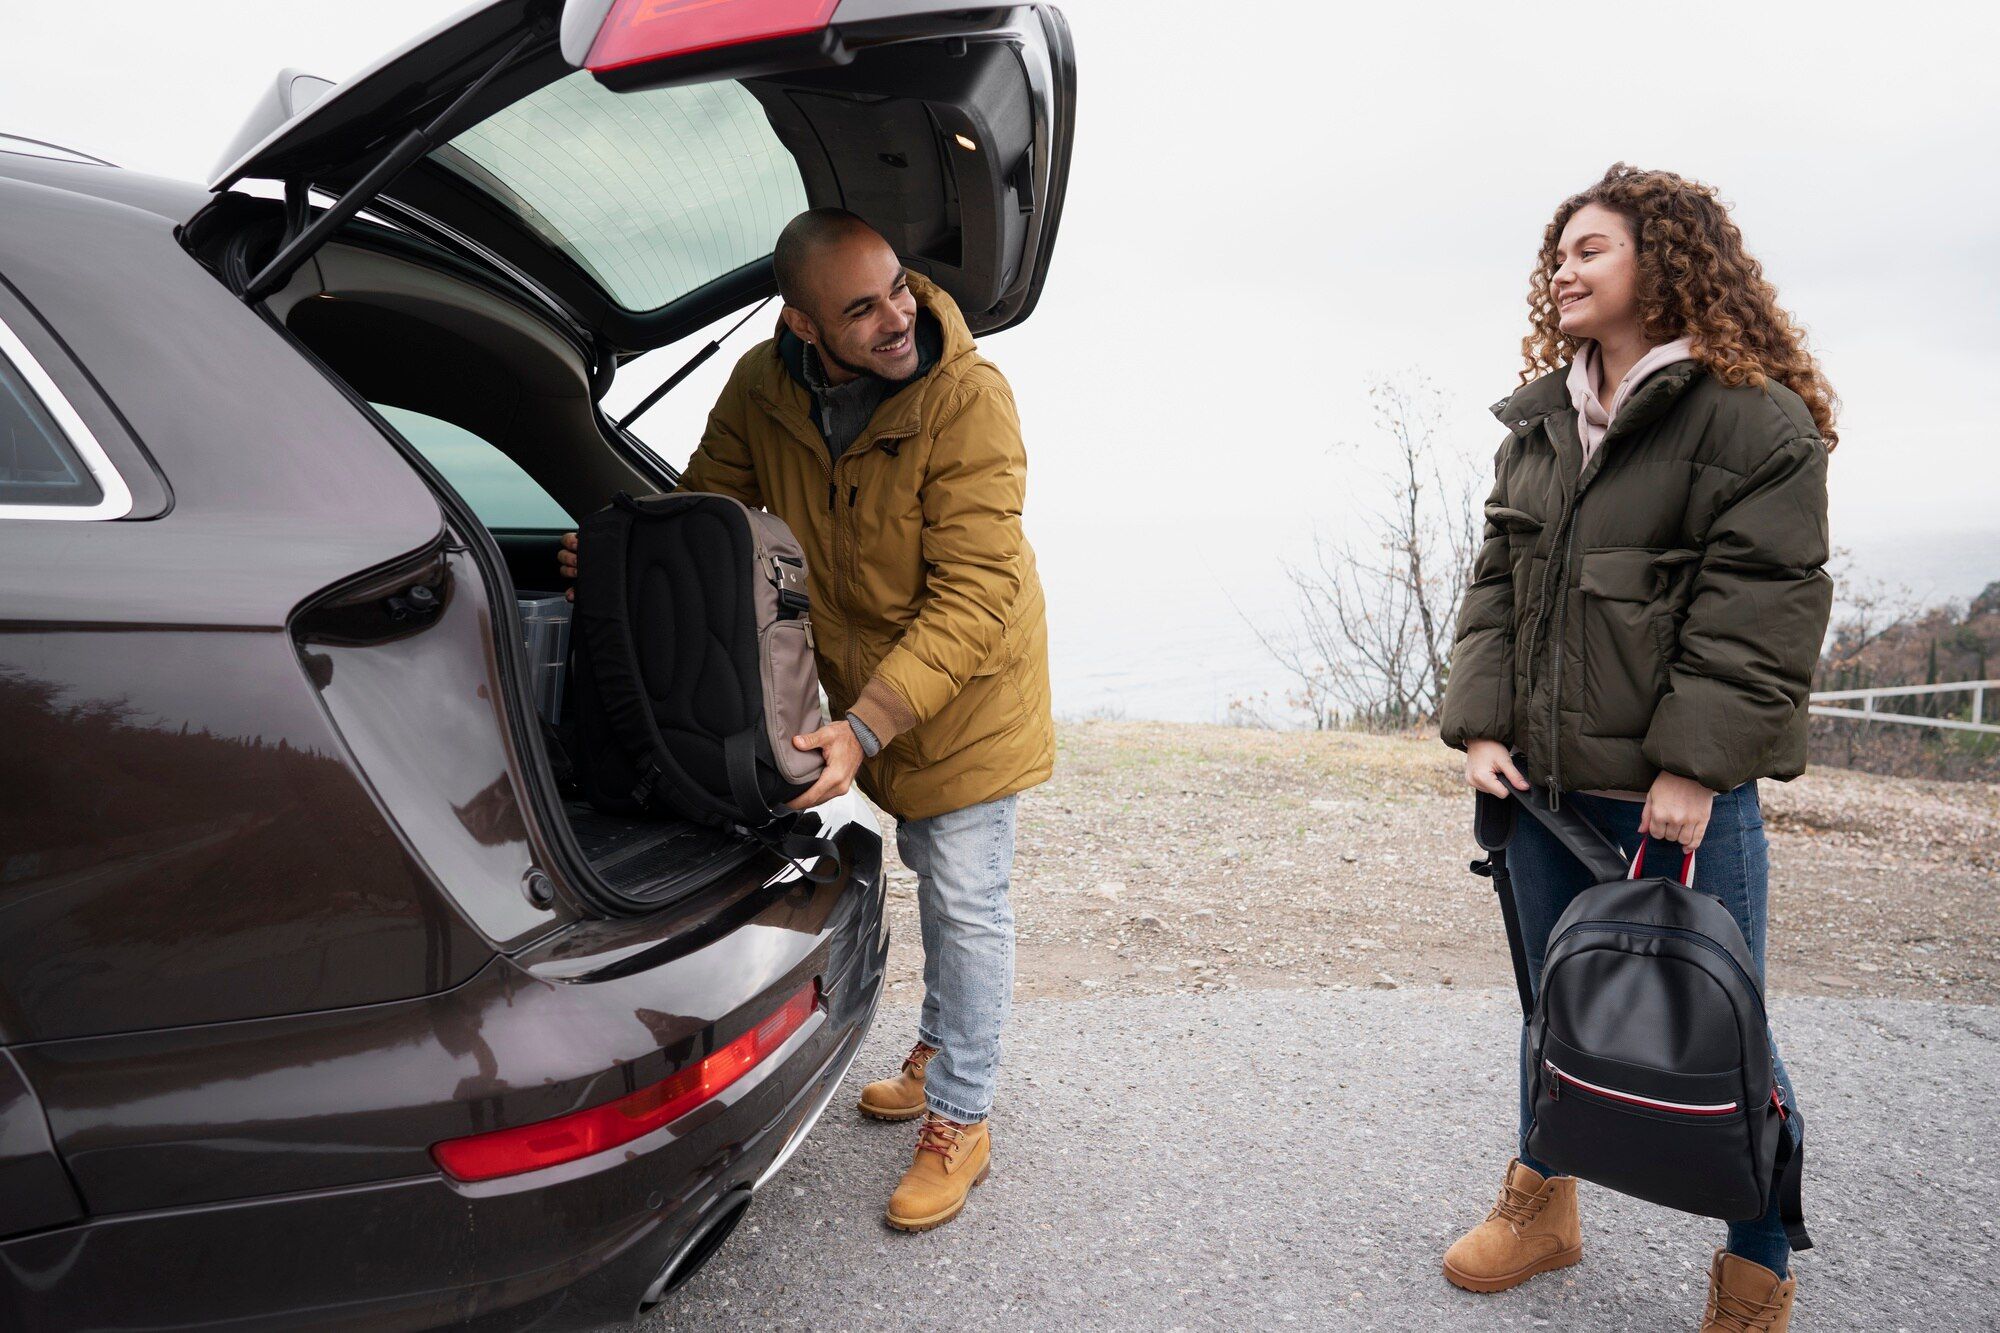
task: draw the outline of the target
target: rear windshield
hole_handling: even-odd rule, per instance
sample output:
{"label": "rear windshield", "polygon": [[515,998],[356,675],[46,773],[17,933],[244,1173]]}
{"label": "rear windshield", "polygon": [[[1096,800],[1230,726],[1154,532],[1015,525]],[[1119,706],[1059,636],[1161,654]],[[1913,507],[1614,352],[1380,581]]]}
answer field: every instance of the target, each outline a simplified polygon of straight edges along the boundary
{"label": "rear windshield", "polygon": [[746,264],[769,255],[782,226],[807,205],[797,165],[775,137],[757,100],[734,81],[624,93],[607,92],[585,71],[550,84],[459,135],[433,158],[499,199],[551,245],[580,265],[616,303],[632,312],[655,310]]}

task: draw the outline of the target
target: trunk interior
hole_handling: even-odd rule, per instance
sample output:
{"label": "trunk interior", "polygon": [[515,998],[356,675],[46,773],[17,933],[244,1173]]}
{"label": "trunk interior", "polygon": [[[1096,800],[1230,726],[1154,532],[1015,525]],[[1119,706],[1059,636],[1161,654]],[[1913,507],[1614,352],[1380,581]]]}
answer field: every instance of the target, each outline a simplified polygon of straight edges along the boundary
{"label": "trunk interior", "polygon": [[[562,724],[567,716],[569,611],[556,558],[563,535],[620,489],[643,494],[672,486],[673,474],[630,444],[614,443],[597,409],[585,351],[511,293],[455,270],[452,256],[392,230],[356,224],[319,254],[269,306],[290,332],[371,406],[492,536],[519,614],[517,628],[529,667],[521,694],[533,703],[553,791],[561,792]],[[634,911],[656,907],[764,852],[723,832],[681,821],[611,816],[564,792],[559,800],[571,840],[594,874],[606,906]]]}

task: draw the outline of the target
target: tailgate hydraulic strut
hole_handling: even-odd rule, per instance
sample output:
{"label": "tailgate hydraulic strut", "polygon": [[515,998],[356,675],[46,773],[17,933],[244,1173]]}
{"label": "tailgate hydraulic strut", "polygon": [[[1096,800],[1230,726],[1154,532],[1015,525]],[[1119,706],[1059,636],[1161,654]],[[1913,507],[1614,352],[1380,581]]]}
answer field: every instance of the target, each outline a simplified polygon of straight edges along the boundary
{"label": "tailgate hydraulic strut", "polygon": [[436,117],[420,128],[412,129],[326,210],[302,230],[307,181],[287,181],[287,235],[277,254],[249,281],[241,298],[252,305],[280,289],[296,270],[342,226],[377,197],[398,174],[457,132],[460,113],[488,84],[531,47],[547,40],[542,24],[519,37],[492,66],[469,85]]}

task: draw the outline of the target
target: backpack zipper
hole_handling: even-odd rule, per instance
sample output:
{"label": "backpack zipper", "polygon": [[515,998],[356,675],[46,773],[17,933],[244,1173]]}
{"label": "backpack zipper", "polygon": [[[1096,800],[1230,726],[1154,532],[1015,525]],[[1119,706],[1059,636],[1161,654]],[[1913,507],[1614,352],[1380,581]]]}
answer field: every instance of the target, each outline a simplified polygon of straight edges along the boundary
{"label": "backpack zipper", "polygon": [[1542,1065],[1553,1080],[1550,1085],[1551,1100],[1560,1100],[1562,1084],[1567,1083],[1601,1097],[1646,1108],[1693,1116],[1715,1117],[1735,1114],[1739,1109],[1739,1102],[1704,1104],[1675,1102],[1611,1088],[1584,1080],[1561,1069],[1545,1057]]}
{"label": "backpack zipper", "polygon": [[1641,934],[1655,937],[1684,939],[1722,958],[1744,982],[1756,1000],[1760,1018],[1765,1017],[1763,993],[1760,986],[1725,948],[1706,936],[1692,930],[1654,926],[1638,923],[1593,919],[1575,923],[1550,942],[1547,952],[1552,954],[1561,942],[1574,934],[1592,929]]}

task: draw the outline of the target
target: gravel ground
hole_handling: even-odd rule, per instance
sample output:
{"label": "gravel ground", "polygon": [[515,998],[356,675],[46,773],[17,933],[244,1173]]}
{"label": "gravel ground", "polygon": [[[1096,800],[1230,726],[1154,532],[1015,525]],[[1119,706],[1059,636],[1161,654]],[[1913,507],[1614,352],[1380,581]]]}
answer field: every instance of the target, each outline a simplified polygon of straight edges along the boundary
{"label": "gravel ground", "polygon": [[[1430,738],[1269,732],[1157,723],[1089,722],[1061,726],[1058,778],[1024,798],[1014,893],[1019,929],[1017,999],[996,1121],[996,1172],[959,1221],[921,1237],[888,1232],[879,1212],[912,1147],[914,1128],[863,1121],[851,1108],[860,1083],[892,1069],[911,1038],[921,985],[913,876],[891,858],[891,990],[862,1059],[824,1121],[714,1262],[644,1326],[653,1333],[698,1328],[1008,1329],[1249,1327],[1416,1329],[1693,1327],[1719,1226],[1585,1187],[1586,1262],[1500,1297],[1475,1297],[1447,1286],[1435,1266],[1449,1240],[1485,1213],[1511,1148],[1514,998],[1491,887],[1468,874],[1470,802],[1452,755]],[[1779,1039],[1813,1125],[1807,1201],[1819,1248],[1802,1258],[1798,1329],[2000,1329],[2000,1276],[1989,1265],[2000,1222],[2000,1183],[1985,1138],[2000,1100],[2000,939],[2000,786],[1909,781],[1820,769],[1763,793],[1773,844],[1771,987]]]}
{"label": "gravel ground", "polygon": [[[1451,1289],[1436,1270],[1443,1248],[1488,1207],[1509,1152],[1513,1105],[1507,1056],[1519,1016],[1509,991],[1424,988],[1399,993],[1296,991],[1033,1001],[1016,1008],[995,1128],[995,1171],[958,1221],[918,1237],[886,1230],[879,1211],[912,1146],[914,1128],[862,1120],[851,1107],[861,1081],[894,1066],[915,1018],[909,1006],[885,1009],[844,1091],[798,1156],[765,1190],[719,1257],[643,1326],[651,1333],[700,1329],[1179,1329],[1289,1326],[1332,1329],[1689,1328],[1698,1320],[1717,1225],[1584,1187],[1585,1261],[1496,1297]],[[1801,1257],[1797,1329],[1950,1330],[1996,1327],[2000,1280],[1990,1261],[2000,1224],[2000,1177],[1984,1136],[2000,1097],[2000,1010],[1897,1000],[1793,998],[1774,1005],[1774,1020],[1812,1125],[1807,1202],[1818,1248]]]}
{"label": "gravel ground", "polygon": [[[1294,987],[1501,986],[1512,984],[1491,885],[1468,874],[1470,803],[1453,754],[1431,738],[1275,732],[1164,723],[1085,722],[1060,727],[1057,778],[1023,798],[1014,895],[1019,933],[1017,993],[1022,999]],[[1821,768],[1793,783],[1762,787],[1773,851],[1770,983],[1773,993],[2000,1002],[2000,785],[1898,780]],[[915,879],[891,858],[891,921],[904,940],[916,939]],[[917,952],[903,949],[894,962],[889,998],[914,1000],[922,993]]]}

